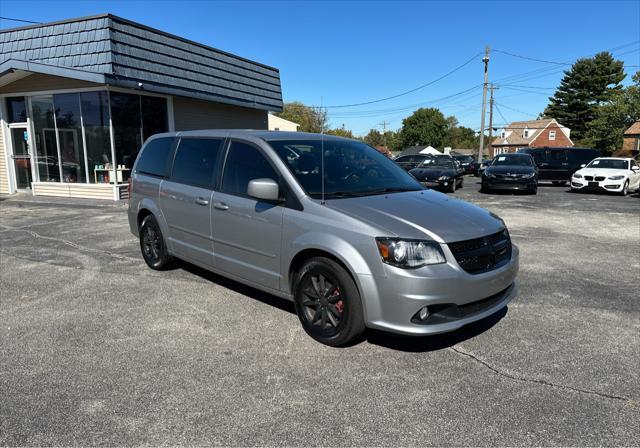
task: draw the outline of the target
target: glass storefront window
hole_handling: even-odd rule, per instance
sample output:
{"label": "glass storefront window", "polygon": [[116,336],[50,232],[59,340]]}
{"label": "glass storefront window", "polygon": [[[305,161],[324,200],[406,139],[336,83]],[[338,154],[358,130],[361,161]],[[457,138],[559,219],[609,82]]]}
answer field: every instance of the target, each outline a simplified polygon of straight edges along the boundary
{"label": "glass storefront window", "polygon": [[151,136],[157,133],[168,132],[168,124],[167,103],[165,98],[146,96],[141,96],[142,125],[143,133],[143,141],[145,141]]}
{"label": "glass storefront window", "polygon": [[6,99],[7,108],[8,114],[8,123],[23,123],[27,121],[27,111],[25,97],[11,97]]}
{"label": "glass storefront window", "polygon": [[112,163],[111,158],[111,142],[109,126],[109,118],[108,95],[106,91],[80,92],[80,99],[85,135],[89,181],[91,183],[109,183],[112,172],[106,169],[105,166]]}
{"label": "glass storefront window", "polygon": [[129,169],[133,164],[136,156],[141,147],[142,143],[141,133],[140,98],[138,95],[110,92],[112,121],[116,162],[117,167],[123,165]]}
{"label": "glass storefront window", "polygon": [[41,182],[60,182],[60,168],[55,130],[53,100],[52,95],[46,95],[42,96],[35,96],[31,98],[34,133],[35,151],[34,155],[37,175],[36,179]]}
{"label": "glass storefront window", "polygon": [[73,183],[78,182],[86,183],[86,171],[84,159],[84,149],[82,136],[80,103],[79,94],[75,93],[68,94],[57,94],[53,96],[56,116],[56,121],[62,168],[63,182]]}
{"label": "glass storefront window", "polygon": [[[42,182],[92,183],[126,183],[131,169],[144,140],[154,134],[168,131],[167,99],[161,97],[115,92],[110,92],[100,91],[34,96],[30,98],[34,135],[34,162],[36,166],[36,180]],[[27,104],[22,97],[7,98],[9,119],[27,121]],[[112,135],[116,160],[112,160]]]}

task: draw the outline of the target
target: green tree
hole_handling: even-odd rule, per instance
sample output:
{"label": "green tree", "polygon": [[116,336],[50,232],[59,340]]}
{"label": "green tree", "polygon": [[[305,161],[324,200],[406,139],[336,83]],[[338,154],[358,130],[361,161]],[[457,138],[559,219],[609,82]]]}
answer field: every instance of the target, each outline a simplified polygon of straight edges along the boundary
{"label": "green tree", "polygon": [[403,120],[403,125],[400,131],[400,143],[403,148],[415,145],[430,145],[437,148],[442,147],[447,137],[448,127],[448,123],[443,114],[437,108],[420,108],[411,115]]}
{"label": "green tree", "polygon": [[608,154],[610,154],[622,147],[624,131],[636,121],[640,119],[640,70],[632,78],[634,83],[623,90],[615,92],[609,101],[599,106],[596,111],[595,118],[588,124],[584,142],[588,145],[599,149]]}
{"label": "green tree", "polygon": [[447,137],[443,146],[448,146],[452,148],[469,149],[477,148],[479,145],[479,139],[475,134],[475,130],[463,126],[459,126],[459,122],[455,116],[450,116],[446,118],[448,127],[447,128]]}
{"label": "green tree", "polygon": [[320,108],[307,106],[300,102],[291,102],[289,103],[285,103],[282,112],[275,114],[282,118],[299,124],[299,130],[303,132],[310,132],[319,133],[328,128],[328,119],[326,111]]}
{"label": "green tree", "polygon": [[614,94],[622,88],[620,83],[624,78],[623,62],[615,60],[609,52],[602,52],[591,58],[582,58],[577,60],[568,71],[564,71],[564,76],[558,88],[544,112],[545,117],[554,118],[564,125],[571,129],[573,140],[580,140],[585,137],[589,123],[596,118],[596,109],[602,104],[610,100]]}
{"label": "green tree", "polygon": [[376,129],[371,129],[368,134],[363,137],[363,141],[370,146],[374,147],[379,146],[385,146],[392,151],[396,151],[401,149],[399,139],[398,132],[390,130],[386,131],[384,134]]}
{"label": "green tree", "polygon": [[354,137],[352,131],[345,128],[344,123],[341,127],[329,130],[325,133],[332,135],[353,139]]}

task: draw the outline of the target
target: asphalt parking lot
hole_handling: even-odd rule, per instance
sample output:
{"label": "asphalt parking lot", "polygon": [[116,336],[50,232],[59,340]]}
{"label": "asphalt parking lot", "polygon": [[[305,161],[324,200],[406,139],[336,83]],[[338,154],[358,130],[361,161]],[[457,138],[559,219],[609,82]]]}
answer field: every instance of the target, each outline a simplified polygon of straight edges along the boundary
{"label": "asphalt parking lot", "polygon": [[469,178],[454,195],[486,207],[504,218],[521,253],[520,294],[505,311],[450,335],[415,339],[370,332],[363,343],[339,350],[322,346],[305,335],[289,303],[187,265],[164,273],[153,272],[143,264],[135,238],[128,231],[124,205],[73,203],[44,198],[0,198],[0,445],[551,445],[638,445],[640,434],[640,198],[568,193],[566,187],[541,186],[537,196],[479,194],[476,178]]}

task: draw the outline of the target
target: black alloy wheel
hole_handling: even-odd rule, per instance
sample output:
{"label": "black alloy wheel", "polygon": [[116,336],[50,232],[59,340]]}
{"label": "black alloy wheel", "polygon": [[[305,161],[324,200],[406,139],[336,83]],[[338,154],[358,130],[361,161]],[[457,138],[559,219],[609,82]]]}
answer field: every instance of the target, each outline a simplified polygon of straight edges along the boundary
{"label": "black alloy wheel", "polygon": [[155,270],[163,270],[170,266],[171,258],[168,253],[162,233],[156,220],[152,214],[143,219],[142,223],[139,230],[140,238],[140,245],[143,258],[149,267]]}
{"label": "black alloy wheel", "polygon": [[296,276],[294,300],[296,311],[303,327],[310,336],[321,343],[331,346],[344,346],[357,340],[364,331],[364,322],[361,302],[358,290],[350,275],[336,262],[327,258],[318,257],[308,261]]}

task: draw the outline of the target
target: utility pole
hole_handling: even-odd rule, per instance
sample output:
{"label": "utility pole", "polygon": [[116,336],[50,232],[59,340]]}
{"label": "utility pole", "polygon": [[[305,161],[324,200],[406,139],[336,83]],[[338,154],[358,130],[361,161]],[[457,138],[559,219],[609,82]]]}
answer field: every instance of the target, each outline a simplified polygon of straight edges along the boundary
{"label": "utility pole", "polygon": [[492,82],[490,86],[489,117],[489,123],[488,136],[489,146],[491,149],[492,135],[492,120],[493,116],[494,96],[494,90],[499,89],[493,85],[493,83]]}
{"label": "utility pole", "polygon": [[484,145],[484,138],[486,107],[486,99],[488,83],[488,72],[489,54],[490,50],[489,46],[486,46],[485,51],[485,55],[482,60],[484,64],[484,75],[483,94],[482,113],[481,117],[480,136],[480,141],[478,155],[478,162],[481,163],[483,155]]}
{"label": "utility pole", "polygon": [[386,129],[387,127],[390,123],[385,120],[381,123],[379,125],[383,127],[383,143],[386,149],[387,148],[386,133]]}

